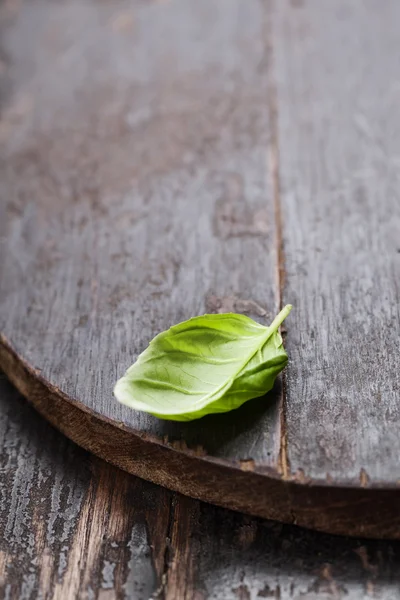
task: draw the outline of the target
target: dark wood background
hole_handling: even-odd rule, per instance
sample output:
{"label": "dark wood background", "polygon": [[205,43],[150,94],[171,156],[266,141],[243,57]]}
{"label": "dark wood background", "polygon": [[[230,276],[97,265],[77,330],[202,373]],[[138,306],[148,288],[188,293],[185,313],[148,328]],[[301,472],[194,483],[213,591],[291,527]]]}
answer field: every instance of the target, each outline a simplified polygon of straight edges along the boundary
{"label": "dark wood background", "polygon": [[[52,423],[85,447],[128,470],[187,494],[254,513],[331,531],[400,537],[399,401],[399,233],[400,229],[399,172],[399,1],[242,0],[98,1],[6,1],[1,3],[0,96],[0,243],[0,364],[10,378]],[[118,405],[111,395],[114,383],[156,333],[183,319],[207,311],[239,311],[266,323],[285,301],[295,305],[287,326],[286,344],[290,358],[286,379],[267,399],[250,403],[237,412],[184,425],[164,422]]]}
{"label": "dark wood background", "polygon": [[0,377],[0,597],[12,600],[65,600],[77,598],[99,600],[206,600],[257,600],[261,598],[322,600],[375,598],[381,600],[396,600],[400,594],[400,542],[370,541],[336,537],[246,516],[190,499],[134,477],[102,461],[75,445],[45,422],[5,379]]}

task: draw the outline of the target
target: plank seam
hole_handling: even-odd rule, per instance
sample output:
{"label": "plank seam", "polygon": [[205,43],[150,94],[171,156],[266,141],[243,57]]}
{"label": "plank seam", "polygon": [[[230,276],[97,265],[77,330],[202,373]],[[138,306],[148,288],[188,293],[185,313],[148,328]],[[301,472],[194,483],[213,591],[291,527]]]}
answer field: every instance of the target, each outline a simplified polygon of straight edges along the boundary
{"label": "plank seam", "polygon": [[166,530],[165,547],[163,557],[163,562],[161,575],[158,586],[149,599],[150,600],[165,600],[168,594],[168,580],[171,558],[171,542],[175,515],[176,493],[173,493],[169,502],[168,511],[168,521]]}
{"label": "plank seam", "polygon": [[[276,272],[277,311],[283,309],[283,290],[285,278],[285,264],[282,217],[280,194],[278,126],[277,127],[278,112],[277,90],[273,75],[273,53],[272,28],[273,0],[269,0],[266,4],[266,14],[264,35],[266,48],[267,88],[267,105],[270,127],[270,136],[268,148],[268,172],[272,188],[275,226]],[[282,373],[282,386],[279,399],[280,446],[278,456],[277,467],[283,478],[287,480],[290,476],[290,465],[287,452],[286,402],[286,380],[285,373]]]}

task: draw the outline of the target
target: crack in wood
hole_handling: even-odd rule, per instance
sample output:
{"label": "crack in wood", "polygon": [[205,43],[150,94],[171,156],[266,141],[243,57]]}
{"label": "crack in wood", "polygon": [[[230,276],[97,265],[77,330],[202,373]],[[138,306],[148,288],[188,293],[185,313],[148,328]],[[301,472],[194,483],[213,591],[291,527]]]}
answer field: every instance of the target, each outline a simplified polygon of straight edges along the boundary
{"label": "crack in wood", "polygon": [[175,506],[177,499],[177,494],[172,494],[169,504],[168,513],[168,520],[166,532],[164,553],[163,560],[163,567],[161,575],[160,584],[153,594],[150,600],[165,600],[168,588],[168,578],[170,569],[171,555],[171,544],[175,513]]}
{"label": "crack in wood", "polygon": [[[276,252],[276,289],[278,310],[282,310],[283,302],[283,290],[285,273],[284,266],[283,229],[280,195],[279,162],[279,146],[277,122],[278,114],[277,91],[273,76],[272,18],[271,18],[273,6],[272,0],[267,1],[265,11],[264,35],[266,47],[266,67],[269,73],[267,92],[267,105],[270,123],[270,140],[268,150],[268,157],[269,173],[273,194],[276,240],[275,246]],[[290,475],[290,468],[287,451],[286,410],[286,380],[284,372],[281,377],[283,383],[279,401],[279,411],[280,445],[278,457],[278,468],[283,478],[288,479]]]}

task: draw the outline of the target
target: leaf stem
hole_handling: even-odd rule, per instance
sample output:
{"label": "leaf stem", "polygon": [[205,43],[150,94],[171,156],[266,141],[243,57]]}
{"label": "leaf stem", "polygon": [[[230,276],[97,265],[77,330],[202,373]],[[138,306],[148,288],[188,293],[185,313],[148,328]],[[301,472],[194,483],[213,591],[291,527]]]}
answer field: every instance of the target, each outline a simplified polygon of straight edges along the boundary
{"label": "leaf stem", "polygon": [[280,326],[292,310],[292,305],[289,304],[285,306],[275,318],[271,324],[268,328],[268,329],[273,331],[277,331]]}

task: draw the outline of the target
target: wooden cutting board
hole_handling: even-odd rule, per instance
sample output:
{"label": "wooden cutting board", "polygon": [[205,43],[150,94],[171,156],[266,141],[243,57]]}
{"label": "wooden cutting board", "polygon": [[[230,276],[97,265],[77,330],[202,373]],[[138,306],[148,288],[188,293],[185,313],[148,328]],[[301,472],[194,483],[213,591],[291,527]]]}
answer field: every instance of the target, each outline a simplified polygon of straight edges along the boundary
{"label": "wooden cutting board", "polygon": [[[400,223],[400,135],[399,2],[262,0],[78,1],[4,2],[0,9],[1,170],[0,175],[0,366],[43,415],[73,440],[132,473],[192,496],[258,515],[332,532],[381,537],[400,537],[399,333]],[[112,395],[113,385],[156,333],[182,320],[206,312],[245,312],[265,325],[287,301],[295,306],[287,322],[286,345],[290,359],[286,374],[273,393],[234,412],[185,424],[164,422],[118,405]]]}

